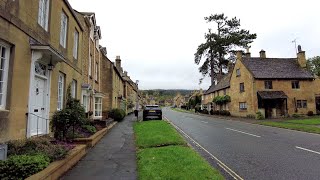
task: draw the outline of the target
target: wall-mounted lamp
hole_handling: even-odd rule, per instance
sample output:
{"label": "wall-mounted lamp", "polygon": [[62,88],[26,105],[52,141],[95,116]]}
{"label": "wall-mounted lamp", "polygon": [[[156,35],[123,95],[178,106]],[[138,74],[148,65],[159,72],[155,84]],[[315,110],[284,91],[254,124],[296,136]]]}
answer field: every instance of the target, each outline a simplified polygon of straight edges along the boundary
{"label": "wall-mounted lamp", "polygon": [[48,70],[51,71],[53,70],[54,66],[52,63],[52,55],[50,55],[50,61],[48,65]]}

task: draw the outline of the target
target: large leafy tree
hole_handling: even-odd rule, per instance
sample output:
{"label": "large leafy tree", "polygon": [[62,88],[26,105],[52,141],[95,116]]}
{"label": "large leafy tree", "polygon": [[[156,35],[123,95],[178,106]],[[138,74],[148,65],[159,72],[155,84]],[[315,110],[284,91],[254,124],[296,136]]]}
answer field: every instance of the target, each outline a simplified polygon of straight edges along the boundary
{"label": "large leafy tree", "polygon": [[309,58],[307,62],[307,66],[308,70],[314,74],[315,75],[320,76],[320,56],[314,56],[316,57]]}
{"label": "large leafy tree", "polygon": [[205,35],[206,42],[199,45],[197,51],[194,55],[195,55],[195,63],[199,65],[202,59],[203,63],[199,68],[200,73],[204,76],[209,74],[211,77],[211,83],[213,84],[219,74],[222,75],[224,69],[226,70],[228,66],[230,60],[233,56],[236,48],[247,48],[252,41],[256,38],[256,34],[250,34],[249,30],[240,29],[240,20],[235,17],[230,19],[222,13],[223,14],[219,14],[211,15],[208,17],[204,17],[208,24],[212,22],[218,27],[214,33],[210,28]]}

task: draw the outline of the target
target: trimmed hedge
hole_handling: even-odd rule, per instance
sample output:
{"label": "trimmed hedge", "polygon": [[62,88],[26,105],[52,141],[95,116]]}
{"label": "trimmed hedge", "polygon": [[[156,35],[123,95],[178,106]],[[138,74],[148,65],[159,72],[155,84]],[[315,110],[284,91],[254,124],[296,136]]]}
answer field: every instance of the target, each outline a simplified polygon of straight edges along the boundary
{"label": "trimmed hedge", "polygon": [[0,161],[0,179],[14,179],[21,180],[26,178],[42,170],[48,166],[50,162],[50,160],[47,156],[40,154],[36,155],[15,155],[10,157],[5,161]]}
{"label": "trimmed hedge", "polygon": [[123,120],[126,115],[125,111],[121,109],[112,109],[109,113],[109,117],[110,117],[116,121],[120,121]]}

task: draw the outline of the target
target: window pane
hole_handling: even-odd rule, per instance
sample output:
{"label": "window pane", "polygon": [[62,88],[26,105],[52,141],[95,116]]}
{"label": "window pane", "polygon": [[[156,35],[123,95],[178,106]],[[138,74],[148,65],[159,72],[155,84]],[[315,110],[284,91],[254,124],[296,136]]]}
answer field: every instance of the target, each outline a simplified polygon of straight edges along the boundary
{"label": "window pane", "polygon": [[5,54],[6,50],[5,48],[0,46],[1,52],[1,57],[4,58],[5,58]]}

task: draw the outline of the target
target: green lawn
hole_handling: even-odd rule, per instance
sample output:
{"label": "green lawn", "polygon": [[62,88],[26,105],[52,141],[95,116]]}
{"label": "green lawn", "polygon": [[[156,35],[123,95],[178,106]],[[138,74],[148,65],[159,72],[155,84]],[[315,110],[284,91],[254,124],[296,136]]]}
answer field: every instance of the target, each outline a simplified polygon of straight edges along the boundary
{"label": "green lawn", "polygon": [[185,141],[183,139],[169,123],[165,121],[161,120],[157,120],[155,121],[151,121],[139,122],[135,123],[134,128],[135,133],[136,137],[136,145],[140,148],[156,147],[168,145],[186,145]]}
{"label": "green lawn", "polygon": [[179,133],[166,121],[145,121],[141,122],[134,123],[134,129],[137,147],[139,148],[137,152],[138,166],[138,176],[140,180],[159,179],[224,179],[224,177],[199,155],[194,150],[189,147]]}
{"label": "green lawn", "polygon": [[270,126],[283,128],[295,130],[307,132],[320,134],[320,127],[315,126],[318,125],[320,125],[320,119],[307,119],[305,120],[290,120],[282,122],[275,122],[267,121],[258,123],[260,124]]}
{"label": "green lawn", "polygon": [[167,147],[150,148],[139,150],[138,155],[138,176],[140,180],[161,179],[191,179],[189,180],[198,179],[213,179],[220,180],[225,179],[218,171],[214,169],[200,156],[189,147],[173,146],[165,146]]}
{"label": "green lawn", "polygon": [[313,119],[297,120],[291,120],[285,121],[285,122],[297,124],[313,125],[320,125],[320,118],[313,118]]}

